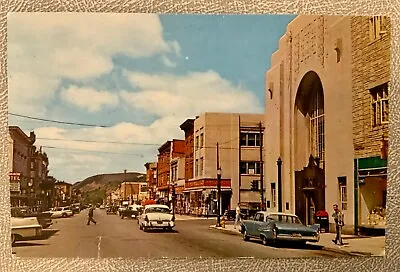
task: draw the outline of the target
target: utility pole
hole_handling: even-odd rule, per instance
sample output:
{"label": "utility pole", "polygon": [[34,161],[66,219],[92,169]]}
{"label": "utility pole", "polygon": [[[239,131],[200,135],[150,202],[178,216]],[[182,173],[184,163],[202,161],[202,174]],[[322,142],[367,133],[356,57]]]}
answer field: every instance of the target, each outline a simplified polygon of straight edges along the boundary
{"label": "utility pole", "polygon": [[261,199],[261,210],[263,211],[265,210],[264,201],[264,184],[263,165],[263,139],[262,126],[262,122],[260,121],[259,125],[260,149],[260,181]]}
{"label": "utility pole", "polygon": [[278,212],[282,212],[282,182],[281,169],[282,161],[280,157],[279,157],[277,161],[278,175]]}
{"label": "utility pole", "polygon": [[126,182],[125,184],[126,180],[127,170],[124,170],[124,179],[123,183],[125,183],[124,186],[124,200],[123,198],[124,202],[126,199]]}
{"label": "utility pole", "polygon": [[217,142],[217,181],[217,193],[218,197],[217,202],[217,227],[221,227],[221,205],[221,170],[219,162],[219,143]]}

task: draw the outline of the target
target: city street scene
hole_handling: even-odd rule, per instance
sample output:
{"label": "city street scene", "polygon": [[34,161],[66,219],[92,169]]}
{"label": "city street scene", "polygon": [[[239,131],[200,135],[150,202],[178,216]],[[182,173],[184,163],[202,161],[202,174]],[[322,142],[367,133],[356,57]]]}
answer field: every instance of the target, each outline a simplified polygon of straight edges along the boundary
{"label": "city street scene", "polygon": [[384,16],[361,17],[290,15],[197,15],[12,13],[8,15],[9,166],[12,252],[18,257],[134,258],[151,257],[240,257],[275,258],[385,256],[386,203],[390,75],[391,22]]}

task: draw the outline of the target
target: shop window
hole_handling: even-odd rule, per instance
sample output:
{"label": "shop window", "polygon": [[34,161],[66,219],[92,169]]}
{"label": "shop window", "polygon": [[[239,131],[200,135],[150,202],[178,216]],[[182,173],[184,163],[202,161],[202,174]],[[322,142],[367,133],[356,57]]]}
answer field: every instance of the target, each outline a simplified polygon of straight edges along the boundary
{"label": "shop window", "polygon": [[271,183],[271,195],[272,207],[275,208],[276,206],[276,183]]}
{"label": "shop window", "polygon": [[345,177],[338,177],[339,184],[340,200],[341,206],[341,210],[347,210],[347,178]]}
{"label": "shop window", "polygon": [[388,83],[385,83],[370,90],[371,100],[371,106],[372,114],[371,112],[372,120],[372,126],[375,127],[389,122],[389,112],[388,89]]}

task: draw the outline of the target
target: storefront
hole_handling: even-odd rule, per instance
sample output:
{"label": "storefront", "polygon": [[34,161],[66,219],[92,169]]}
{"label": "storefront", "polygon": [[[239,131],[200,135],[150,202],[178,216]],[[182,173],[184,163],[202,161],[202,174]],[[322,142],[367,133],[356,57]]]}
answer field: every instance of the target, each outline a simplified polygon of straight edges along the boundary
{"label": "storefront", "polygon": [[[217,180],[198,180],[196,181],[190,181],[185,183],[185,189],[184,193],[186,197],[185,201],[186,205],[186,210],[188,214],[200,216],[213,216],[217,215]],[[230,180],[221,180],[221,215],[225,211],[230,209],[230,203],[232,192],[230,185]]]}
{"label": "storefront", "polygon": [[386,201],[387,179],[387,160],[384,160],[378,157],[372,157],[368,158],[364,158],[356,160],[356,164],[358,176],[358,187],[355,192],[358,193],[358,213],[357,217],[358,221],[358,229],[361,231],[365,231],[370,232],[374,230],[378,230],[384,231],[386,224]]}

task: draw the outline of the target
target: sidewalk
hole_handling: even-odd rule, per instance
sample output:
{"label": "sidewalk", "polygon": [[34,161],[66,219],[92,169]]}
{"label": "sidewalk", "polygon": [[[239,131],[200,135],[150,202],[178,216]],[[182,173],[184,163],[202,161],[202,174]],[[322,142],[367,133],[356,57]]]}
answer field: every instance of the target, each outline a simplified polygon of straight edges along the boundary
{"label": "sidewalk", "polygon": [[[354,256],[385,256],[385,237],[360,237],[349,235],[343,235],[343,241],[345,245],[341,246],[335,245],[332,241],[335,237],[335,233],[320,233],[320,241],[317,243],[309,243],[316,245],[323,246],[323,250],[342,253],[348,254]],[[218,228],[214,225],[210,225],[210,229],[218,230],[227,234],[236,235],[241,235],[240,231],[238,226],[235,230],[233,224],[225,225],[225,228]]]}

